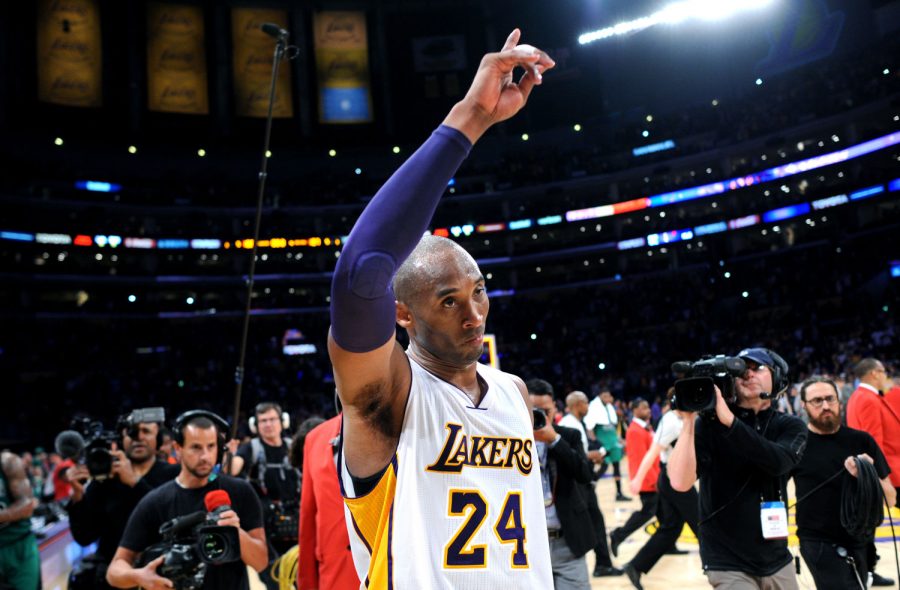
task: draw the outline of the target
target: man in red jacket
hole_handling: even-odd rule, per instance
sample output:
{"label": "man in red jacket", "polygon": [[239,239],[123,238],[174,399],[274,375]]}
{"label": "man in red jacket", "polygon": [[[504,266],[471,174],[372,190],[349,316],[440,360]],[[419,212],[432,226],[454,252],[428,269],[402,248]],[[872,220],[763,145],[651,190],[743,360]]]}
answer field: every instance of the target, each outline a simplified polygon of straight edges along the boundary
{"label": "man in red jacket", "polygon": [[[641,509],[632,513],[624,525],[610,532],[610,548],[614,556],[618,556],[618,547],[629,535],[651,520],[655,516],[658,498],[657,489],[657,481],[659,473],[659,462],[657,457],[641,483],[640,490]],[[633,418],[626,432],[626,441],[625,450],[628,460],[629,470],[636,472],[647,452],[653,444],[653,431],[649,421],[651,414],[651,410],[647,401],[639,397],[631,402]]]}
{"label": "man in red jacket", "polygon": [[341,414],[314,428],[306,437],[303,455],[298,572],[300,590],[357,590],[360,586],[352,558],[335,460],[341,431]]}
{"label": "man in red jacket", "polygon": [[[847,426],[864,431],[871,435],[881,449],[891,470],[890,481],[896,488],[900,483],[900,413],[894,410],[885,396],[888,380],[887,372],[882,362],[874,358],[863,358],[854,368],[854,373],[860,382],[847,403]],[[868,550],[868,564],[873,576],[873,586],[892,586],[893,581],[874,572],[875,564],[878,558],[874,543],[870,543]]]}

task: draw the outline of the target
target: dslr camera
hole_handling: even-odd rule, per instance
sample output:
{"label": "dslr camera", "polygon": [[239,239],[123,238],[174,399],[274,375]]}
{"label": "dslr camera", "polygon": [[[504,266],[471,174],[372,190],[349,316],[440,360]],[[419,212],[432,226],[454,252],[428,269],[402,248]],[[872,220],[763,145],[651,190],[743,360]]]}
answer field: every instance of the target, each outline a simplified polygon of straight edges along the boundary
{"label": "dslr camera", "polygon": [[106,431],[101,421],[92,421],[88,418],[80,418],[72,421],[70,430],[61,432],[57,437],[55,443],[56,450],[63,458],[76,459],[86,465],[92,478],[102,480],[109,476],[112,470],[112,442],[122,449],[122,432],[127,431],[132,438],[137,438],[138,424],[156,422],[162,424],[165,420],[164,407],[154,407],[135,410],[118,418],[115,429]]}
{"label": "dslr camera", "polygon": [[675,382],[675,395],[672,401],[676,409],[688,412],[713,413],[716,405],[715,387],[718,387],[727,403],[734,403],[736,398],[735,389],[735,378],[744,374],[747,368],[743,358],[720,355],[703,357],[697,361],[679,361],[672,364],[672,371],[685,376]]}
{"label": "dslr camera", "polygon": [[163,540],[147,548],[137,560],[136,567],[142,567],[161,556],[165,556],[164,560],[156,570],[157,574],[172,581],[176,590],[197,590],[203,586],[208,565],[217,565],[241,560],[239,533],[235,526],[217,526],[218,513],[199,511],[187,515],[175,518],[161,525],[159,532]]}

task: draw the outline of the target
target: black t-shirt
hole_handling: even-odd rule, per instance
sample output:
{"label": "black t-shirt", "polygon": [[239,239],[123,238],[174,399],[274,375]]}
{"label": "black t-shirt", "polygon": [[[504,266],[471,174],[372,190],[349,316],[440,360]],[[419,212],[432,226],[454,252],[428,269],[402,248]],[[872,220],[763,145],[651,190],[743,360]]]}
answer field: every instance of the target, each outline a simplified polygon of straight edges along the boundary
{"label": "black t-shirt", "polygon": [[[299,501],[299,494],[300,482],[297,470],[291,467],[286,459],[288,455],[288,446],[285,442],[279,446],[271,446],[259,439],[265,454],[264,494],[269,499],[290,503]],[[249,478],[262,493],[263,489],[260,484],[260,462],[259,457],[254,457],[253,445],[249,442],[240,446],[236,454],[244,460],[242,475]]]}
{"label": "black t-shirt", "polygon": [[93,481],[88,484],[81,502],[69,504],[67,509],[70,521],[70,529],[74,539],[83,547],[99,540],[96,554],[103,558],[106,563],[110,562],[118,546],[130,514],[141,499],[153,489],[175,478],[181,467],[156,460],[150,470],[132,488],[124,484],[117,478],[110,478],[103,481]]}
{"label": "black t-shirt", "polygon": [[[843,426],[836,433],[825,435],[809,432],[807,448],[801,461],[792,471],[799,501],[797,505],[797,534],[800,539],[833,543],[848,547],[862,547],[868,541],[864,538],[852,538],[840,523],[840,508],[843,482],[851,476],[842,465],[848,456],[866,453],[874,460],[874,466],[879,478],[885,478],[890,472],[885,457],[872,436],[862,431]],[[840,470],[842,474],[804,498],[812,490]]]}
{"label": "black t-shirt", "polygon": [[787,504],[786,484],[790,472],[802,456],[808,431],[806,425],[796,417],[781,414],[769,408],[758,413],[742,408],[734,408],[735,420],[729,429],[717,421],[698,417],[695,435],[695,446],[699,479],[700,552],[704,570],[738,571],[757,576],[770,576],[793,560],[785,539],[763,539],[760,517],[760,502],[782,500]]}
{"label": "black t-shirt", "polygon": [[[161,540],[158,530],[161,525],[173,518],[205,509],[204,498],[208,492],[221,489],[229,494],[232,509],[239,515],[242,530],[249,531],[263,527],[262,512],[258,498],[249,484],[245,481],[225,476],[220,476],[202,488],[186,489],[172,481],[157,488],[145,496],[136,507],[129,520],[120,545],[135,552],[140,552]],[[226,589],[249,590],[246,565],[241,561],[218,565],[210,565],[207,570],[203,588],[212,590]]]}

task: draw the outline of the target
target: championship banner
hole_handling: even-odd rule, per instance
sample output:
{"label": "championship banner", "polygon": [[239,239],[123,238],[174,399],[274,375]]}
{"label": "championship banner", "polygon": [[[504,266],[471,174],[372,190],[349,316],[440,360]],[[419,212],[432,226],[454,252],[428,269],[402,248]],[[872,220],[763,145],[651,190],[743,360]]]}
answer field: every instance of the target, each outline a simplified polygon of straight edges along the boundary
{"label": "championship banner", "polygon": [[148,110],[155,111],[195,114],[205,114],[209,113],[207,78],[204,43],[205,37],[203,14],[201,7],[150,2],[147,6],[147,25]]}
{"label": "championship banner", "polygon": [[371,122],[372,116],[366,23],[364,12],[328,11],[314,13],[314,42],[319,93],[319,120],[324,123],[354,123]]}
{"label": "championship banner", "polygon": [[39,0],[37,16],[37,59],[38,97],[41,101],[68,106],[99,107],[102,103],[102,54],[99,7],[97,0]]}
{"label": "championship banner", "polygon": [[[250,8],[232,8],[232,33],[235,106],[237,115],[249,117],[267,117],[275,41],[259,28],[264,23],[273,23],[287,30],[287,12],[283,10],[255,9]],[[289,61],[285,60],[280,65],[278,74],[273,112],[274,118],[290,118],[293,114]]]}

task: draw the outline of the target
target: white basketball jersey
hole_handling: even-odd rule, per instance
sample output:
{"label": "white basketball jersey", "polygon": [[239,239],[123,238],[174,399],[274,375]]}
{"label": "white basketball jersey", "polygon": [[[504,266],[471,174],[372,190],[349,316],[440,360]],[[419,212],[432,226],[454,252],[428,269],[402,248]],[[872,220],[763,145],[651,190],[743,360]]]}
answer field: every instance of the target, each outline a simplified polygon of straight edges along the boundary
{"label": "white basketball jersey", "polygon": [[462,390],[433,375],[410,359],[412,382],[396,455],[374,489],[358,499],[343,460],[340,467],[351,546],[362,589],[452,589],[456,590],[551,589],[553,585],[539,464],[528,409],[517,386],[506,374],[485,365],[478,365],[477,371],[488,387],[478,407]]}

